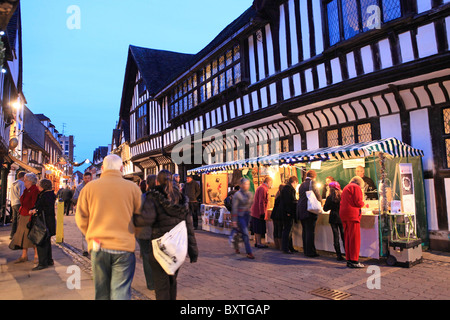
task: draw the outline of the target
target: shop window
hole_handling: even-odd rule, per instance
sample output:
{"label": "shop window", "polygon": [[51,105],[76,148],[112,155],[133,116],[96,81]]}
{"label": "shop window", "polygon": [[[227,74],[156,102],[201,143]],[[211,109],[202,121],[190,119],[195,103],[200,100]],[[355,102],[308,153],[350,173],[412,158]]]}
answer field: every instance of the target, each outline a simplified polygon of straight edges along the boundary
{"label": "shop window", "polygon": [[446,154],[446,168],[450,168],[450,108],[446,108],[444,109],[443,110],[443,114],[444,134],[444,139]]}
{"label": "shop window", "polygon": [[[401,0],[324,0],[328,27],[328,35],[329,45],[332,46],[341,41],[349,39],[362,32],[366,32],[379,26],[373,24],[377,21],[381,24],[386,23],[402,16]],[[379,15],[377,20],[375,15]]]}

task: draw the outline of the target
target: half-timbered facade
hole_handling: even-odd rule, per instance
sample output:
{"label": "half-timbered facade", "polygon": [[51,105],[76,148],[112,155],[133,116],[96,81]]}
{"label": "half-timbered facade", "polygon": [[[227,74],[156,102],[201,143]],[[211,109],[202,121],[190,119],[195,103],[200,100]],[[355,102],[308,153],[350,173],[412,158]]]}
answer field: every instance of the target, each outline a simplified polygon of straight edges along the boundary
{"label": "half-timbered facade", "polygon": [[[194,141],[201,139],[205,153],[214,154],[216,150],[223,148],[223,159],[260,156],[273,152],[266,145],[272,138],[273,132],[277,132],[277,151],[304,150],[395,137],[425,152],[423,164],[431,248],[450,250],[450,210],[450,0],[299,0],[275,1],[258,1],[226,28],[198,54],[190,56],[180,63],[179,70],[167,73],[168,77],[158,83],[156,91],[138,90],[142,74],[127,63],[126,80],[120,115],[122,124],[129,124],[131,161],[146,172],[170,166],[170,150],[188,136]],[[209,129],[216,129],[224,133],[229,129],[249,129],[249,127],[268,134],[247,135],[243,152],[236,139],[212,140],[198,135]],[[173,165],[182,175],[187,170],[202,163]],[[152,61],[153,67],[160,70],[161,61]],[[152,84],[149,78],[146,87]]]}

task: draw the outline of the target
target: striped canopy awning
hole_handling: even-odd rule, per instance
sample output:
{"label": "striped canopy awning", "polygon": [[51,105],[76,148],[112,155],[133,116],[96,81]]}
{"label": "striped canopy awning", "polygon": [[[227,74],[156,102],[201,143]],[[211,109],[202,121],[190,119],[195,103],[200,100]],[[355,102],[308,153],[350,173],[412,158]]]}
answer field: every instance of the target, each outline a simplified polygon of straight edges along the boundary
{"label": "striped canopy awning", "polygon": [[271,155],[255,158],[208,165],[194,169],[189,171],[189,173],[207,173],[217,171],[237,169],[248,166],[263,165],[275,165],[292,164],[304,162],[335,160],[345,160],[359,158],[363,158],[371,156],[381,152],[385,154],[389,157],[414,157],[418,156],[423,157],[424,155],[423,151],[412,147],[395,138],[389,138],[380,140],[349,145],[324,148],[313,150],[294,151]]}

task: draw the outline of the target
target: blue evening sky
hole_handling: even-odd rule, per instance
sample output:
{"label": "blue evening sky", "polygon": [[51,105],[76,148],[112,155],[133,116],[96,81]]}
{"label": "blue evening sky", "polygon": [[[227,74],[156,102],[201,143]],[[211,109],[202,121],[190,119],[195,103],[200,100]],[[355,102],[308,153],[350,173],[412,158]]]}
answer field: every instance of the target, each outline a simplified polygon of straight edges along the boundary
{"label": "blue evening sky", "polygon": [[[65,122],[65,135],[75,135],[75,161],[82,161],[87,158],[92,160],[92,153],[96,147],[111,144],[112,132],[118,118],[128,46],[131,44],[144,47],[188,53],[196,53],[206,46],[220,31],[252,5],[253,0],[158,0],[130,0],[126,1],[110,0],[21,0],[22,12],[24,75],[24,94],[33,113],[43,113],[49,117],[58,130],[62,133]],[[77,5],[81,11],[81,29],[70,30],[66,23],[71,15],[66,12],[70,5]]]}

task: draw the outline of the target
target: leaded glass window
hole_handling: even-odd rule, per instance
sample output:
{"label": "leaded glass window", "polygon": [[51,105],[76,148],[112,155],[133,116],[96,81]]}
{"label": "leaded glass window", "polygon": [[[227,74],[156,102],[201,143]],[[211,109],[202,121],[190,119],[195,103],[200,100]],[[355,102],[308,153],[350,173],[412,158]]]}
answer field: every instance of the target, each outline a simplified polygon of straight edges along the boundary
{"label": "leaded glass window", "polygon": [[339,144],[339,136],[338,131],[336,128],[335,130],[331,130],[327,131],[327,146],[330,147],[338,146]]}
{"label": "leaded glass window", "polygon": [[227,84],[227,88],[229,88],[233,86],[233,69],[228,69],[226,72]]}
{"label": "leaded glass window", "polygon": [[330,2],[327,6],[329,37],[330,46],[332,46],[340,41],[340,25],[339,21],[338,4],[338,0],[335,0]]}
{"label": "leaded glass window", "polygon": [[401,17],[401,9],[400,0],[383,0],[383,21],[386,22],[396,19]]}

